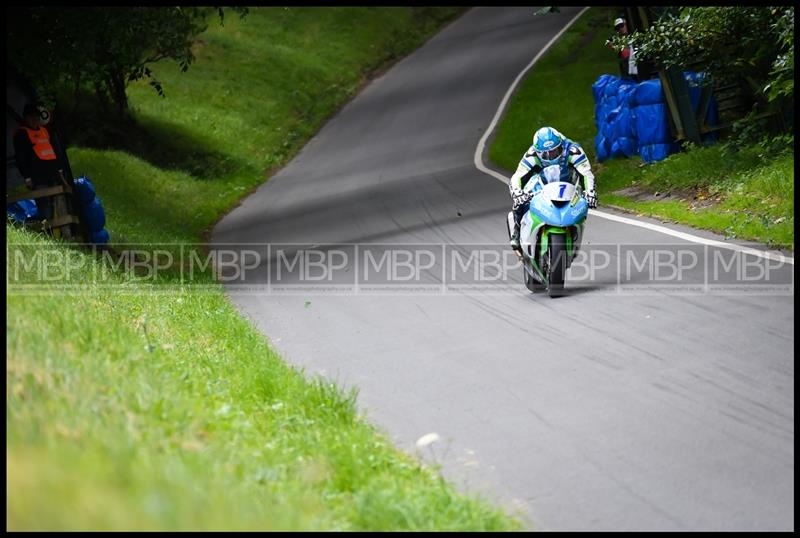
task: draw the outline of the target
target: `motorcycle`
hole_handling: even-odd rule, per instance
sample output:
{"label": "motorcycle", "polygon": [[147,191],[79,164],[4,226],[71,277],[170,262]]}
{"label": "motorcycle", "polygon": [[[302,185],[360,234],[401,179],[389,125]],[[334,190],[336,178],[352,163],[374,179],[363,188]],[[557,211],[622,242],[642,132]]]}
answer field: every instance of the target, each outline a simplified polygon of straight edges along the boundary
{"label": "motorcycle", "polygon": [[[551,298],[563,293],[566,272],[580,248],[585,223],[588,212],[588,204],[582,193],[577,177],[557,165],[551,165],[530,179],[523,189],[529,196],[529,209],[520,221],[520,251],[516,251],[523,262],[525,286],[532,292],[546,290]],[[513,211],[508,214],[507,224],[510,238],[514,225]]]}

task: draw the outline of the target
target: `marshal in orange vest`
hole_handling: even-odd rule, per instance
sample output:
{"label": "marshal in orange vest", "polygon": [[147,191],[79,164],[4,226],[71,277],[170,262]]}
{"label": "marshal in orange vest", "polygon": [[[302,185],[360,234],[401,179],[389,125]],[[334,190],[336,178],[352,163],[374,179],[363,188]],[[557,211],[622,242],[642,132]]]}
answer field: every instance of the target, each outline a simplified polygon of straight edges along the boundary
{"label": "marshal in orange vest", "polygon": [[50,142],[49,133],[45,127],[41,127],[37,130],[26,127],[20,127],[26,131],[29,139],[33,145],[33,149],[38,158],[42,160],[55,160],[57,157]]}

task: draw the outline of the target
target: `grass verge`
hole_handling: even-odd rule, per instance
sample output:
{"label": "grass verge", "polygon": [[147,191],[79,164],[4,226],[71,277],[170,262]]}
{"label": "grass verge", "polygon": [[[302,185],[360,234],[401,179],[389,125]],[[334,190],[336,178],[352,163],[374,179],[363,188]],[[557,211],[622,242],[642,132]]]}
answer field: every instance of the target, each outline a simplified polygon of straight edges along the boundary
{"label": "grass verge", "polygon": [[70,161],[75,175],[86,173],[93,180],[107,209],[110,231],[115,242],[197,241],[208,227],[278,168],[284,165],[375,72],[422,44],[436,30],[462,12],[462,8],[254,8],[244,20],[229,13],[222,28],[214,21],[194,46],[196,61],[185,74],[174,64],[158,64],[153,68],[167,95],[160,99],[145,81],[130,86],[128,94],[136,122],[119,126],[93,115],[97,111],[85,110],[87,127],[69,129]]}
{"label": "grass verge", "polygon": [[647,166],[637,157],[596,162],[594,147],[595,125],[591,86],[602,73],[618,74],[615,56],[604,44],[617,13],[613,8],[590,8],[562,37],[534,67],[515,93],[497,130],[489,151],[489,159],[504,170],[513,171],[530,142],[533,131],[540,126],[551,125],[582,145],[589,155],[597,180],[601,206],[610,205],[639,214],[710,230],[734,238],[757,241],[772,246],[794,249],[794,152],[778,154],[757,146],[737,153],[726,153],[721,146],[694,147]]}
{"label": "grass verge", "polygon": [[[49,269],[59,266],[58,258],[69,256],[77,291],[35,295],[7,294],[7,528],[12,529],[376,529],[506,529],[514,526],[499,510],[458,494],[435,472],[396,450],[384,435],[355,413],[355,392],[346,393],[321,379],[309,379],[280,360],[257,331],[239,315],[216,285],[204,291],[167,290],[168,281],[150,292],[131,275],[119,274],[101,258],[8,226],[9,259],[46,257]],[[17,263],[11,277],[16,283],[42,282],[36,263],[26,266]],[[106,271],[102,286],[90,277]]]}
{"label": "grass verge", "polygon": [[[385,435],[356,413],[355,394],[285,365],[255,328],[241,317],[209,275],[203,289],[174,288],[177,276],[167,271],[154,285],[110,265],[106,259],[7,225],[8,276],[14,285],[41,281],[41,270],[52,269],[68,259],[77,288],[69,292],[29,294],[7,289],[7,528],[15,530],[78,529],[169,529],[505,530],[519,528],[518,521],[475,497],[460,495],[434,470],[395,449]],[[167,64],[157,71],[168,97],[160,100],[145,84],[130,88],[136,123],[116,136],[74,132],[69,153],[74,172],[91,177],[105,206],[113,243],[198,242],[206,229],[249,190],[264,181],[265,171],[284,164],[374,70],[417,46],[460,10],[453,8],[254,9],[244,22],[228,16],[223,29],[212,25],[197,45],[197,62],[185,75]],[[14,263],[18,256],[42,262],[26,266]],[[91,276],[105,274],[102,286]]]}

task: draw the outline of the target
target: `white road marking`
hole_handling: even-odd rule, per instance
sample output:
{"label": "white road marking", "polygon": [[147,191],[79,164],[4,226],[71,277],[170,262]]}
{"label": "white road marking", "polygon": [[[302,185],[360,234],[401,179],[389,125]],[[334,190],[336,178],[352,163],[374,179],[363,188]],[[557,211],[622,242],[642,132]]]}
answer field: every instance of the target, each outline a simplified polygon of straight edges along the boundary
{"label": "white road marking", "polygon": [[[657,225],[603,212],[593,209],[590,214],[598,217],[648,229],[688,241],[741,252],[794,265],[793,257],[786,256],[779,251],[764,251],[736,244],[704,238]],[[502,100],[493,119],[478,143],[474,156],[474,164],[478,170],[497,179],[507,185],[509,178],[485,166],[483,162],[483,154],[486,142],[496,126],[508,102],[516,87],[523,77],[565,31],[575,23],[577,19],[590,8],[586,7],[567,23],[564,28],[546,44],[527,66],[523,69],[512,83]]]}
{"label": "white road marking", "polygon": [[508,184],[508,178],[486,167],[482,161],[482,156],[486,141],[493,131],[503,112],[507,103],[515,88],[525,74],[544,54],[579,17],[590,8],[586,7],[567,23],[564,28],[549,41],[525,68],[520,72],[507,91],[500,104],[494,117],[479,142],[474,155],[474,165],[481,171],[496,178]]}
{"label": "white road marking", "polygon": [[793,257],[786,256],[779,251],[764,251],[732,243],[727,243],[717,240],[704,238],[653,224],[591,209],[590,214],[611,220],[627,224],[644,228],[689,241],[710,246],[732,250],[793,265],[794,261]]}

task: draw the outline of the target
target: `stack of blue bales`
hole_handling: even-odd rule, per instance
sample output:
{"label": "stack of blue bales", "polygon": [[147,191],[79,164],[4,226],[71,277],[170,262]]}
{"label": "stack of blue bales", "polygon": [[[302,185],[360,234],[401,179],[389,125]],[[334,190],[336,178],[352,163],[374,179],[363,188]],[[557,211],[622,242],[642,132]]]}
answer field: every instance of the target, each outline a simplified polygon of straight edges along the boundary
{"label": "stack of blue bales", "polygon": [[74,180],[74,184],[79,202],[81,206],[81,216],[88,229],[91,243],[96,244],[106,244],[109,240],[109,236],[108,231],[104,229],[105,221],[104,209],[92,183],[86,176],[82,176]]}
{"label": "stack of blue bales", "polygon": [[[638,83],[610,75],[601,75],[592,87],[595,104],[595,122],[597,129],[595,140],[595,148],[598,161],[616,157],[629,157],[637,154],[647,163],[663,159],[680,149],[671,133],[669,126],[669,115],[660,79],[654,79]],[[690,98],[694,111],[698,113],[703,73],[684,72],[684,77],[687,83]],[[706,116],[707,124],[714,125],[717,121],[717,108],[713,97]],[[713,141],[715,135],[706,135],[703,140],[707,142]]]}
{"label": "stack of blue bales", "polygon": [[595,103],[595,122],[597,129],[595,144],[598,161],[602,161],[612,157],[624,156],[628,157],[638,153],[636,145],[636,135],[633,129],[633,119],[628,102],[629,95],[636,87],[635,83],[610,75],[602,75],[592,87]]}

